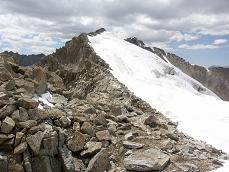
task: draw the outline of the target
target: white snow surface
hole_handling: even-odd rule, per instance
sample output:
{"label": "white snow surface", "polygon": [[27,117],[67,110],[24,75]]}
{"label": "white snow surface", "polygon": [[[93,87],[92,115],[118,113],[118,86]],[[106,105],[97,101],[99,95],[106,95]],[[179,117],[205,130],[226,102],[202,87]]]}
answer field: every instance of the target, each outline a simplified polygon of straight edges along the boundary
{"label": "white snow surface", "polygon": [[[228,153],[229,153],[229,136],[227,133],[229,130],[229,102],[223,101],[210,91],[195,80],[182,72],[177,68],[171,64],[164,61],[156,55],[150,52],[116,37],[111,32],[105,32],[94,37],[88,36],[90,44],[98,55],[110,65],[112,74],[122,83],[126,85],[130,91],[134,91],[135,95],[141,98],[147,102],[154,108],[173,120],[179,122],[178,129],[188,134],[196,139],[204,141]],[[224,167],[216,171],[229,171],[228,162],[226,162]],[[203,88],[201,92],[197,88]]]}
{"label": "white snow surface", "polygon": [[47,92],[45,93],[38,97],[39,96],[35,96],[33,99],[39,102],[41,102],[38,107],[39,109],[43,109],[43,105],[46,105],[50,107],[54,107],[54,105],[47,100],[52,97],[51,93],[49,92]]}

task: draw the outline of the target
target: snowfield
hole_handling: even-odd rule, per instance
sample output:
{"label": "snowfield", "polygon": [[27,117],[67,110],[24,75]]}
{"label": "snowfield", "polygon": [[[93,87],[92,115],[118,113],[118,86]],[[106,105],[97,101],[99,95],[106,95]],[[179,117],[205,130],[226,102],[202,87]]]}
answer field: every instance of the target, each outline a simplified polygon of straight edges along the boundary
{"label": "snowfield", "polygon": [[[223,101],[212,92],[203,86],[198,82],[185,74],[171,64],[164,61],[156,55],[132,44],[118,38],[117,38],[107,31],[101,34],[93,37],[88,36],[90,44],[98,55],[110,65],[112,74],[122,83],[124,84],[139,97],[151,104],[151,106],[166,115],[174,121],[178,121],[179,123],[178,129],[197,139],[204,141],[228,153],[229,153],[229,134],[226,133],[229,131],[229,102]],[[229,165],[226,161],[225,167],[216,171],[229,171]]]}

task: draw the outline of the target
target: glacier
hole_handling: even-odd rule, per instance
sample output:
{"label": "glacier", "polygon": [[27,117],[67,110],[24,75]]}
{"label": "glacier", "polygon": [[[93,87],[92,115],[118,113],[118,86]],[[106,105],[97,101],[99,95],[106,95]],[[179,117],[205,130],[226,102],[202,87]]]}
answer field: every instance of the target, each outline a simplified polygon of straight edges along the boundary
{"label": "glacier", "polygon": [[[153,107],[174,121],[179,122],[178,129],[183,132],[197,139],[208,143],[225,152],[229,153],[229,136],[226,131],[229,131],[229,102],[224,101],[202,85],[197,81],[185,74],[180,70],[171,64],[162,60],[161,58],[156,55],[137,46],[127,42],[115,36],[109,32],[104,32],[95,36],[88,36],[90,44],[98,55],[109,64],[112,74],[122,83],[127,86],[129,90],[135,93],[135,95],[146,101]],[[223,168],[218,169],[215,171],[229,171],[229,162],[226,161]]]}

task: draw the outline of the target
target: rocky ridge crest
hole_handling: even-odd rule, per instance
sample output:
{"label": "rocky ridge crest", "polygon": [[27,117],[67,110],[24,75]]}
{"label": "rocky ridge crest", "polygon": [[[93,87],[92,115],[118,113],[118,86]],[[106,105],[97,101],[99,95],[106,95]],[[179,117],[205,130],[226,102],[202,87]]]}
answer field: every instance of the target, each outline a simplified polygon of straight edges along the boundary
{"label": "rocky ridge crest", "polygon": [[[0,122],[0,168],[2,172],[74,172],[78,171],[95,172],[111,171],[109,172],[132,171],[208,171],[219,167],[223,164],[218,159],[227,156],[222,152],[205,143],[193,139],[177,130],[177,125],[158,112],[145,102],[137,97],[132,93],[111,74],[109,66],[97,55],[88,43],[87,34],[84,33],[67,42],[65,46],[43,59],[37,66],[23,67],[16,64],[13,58],[0,56]],[[55,106],[51,108],[34,99],[35,94],[41,95],[48,90],[53,96],[47,100]],[[102,30],[89,34],[94,35],[99,34]]]}

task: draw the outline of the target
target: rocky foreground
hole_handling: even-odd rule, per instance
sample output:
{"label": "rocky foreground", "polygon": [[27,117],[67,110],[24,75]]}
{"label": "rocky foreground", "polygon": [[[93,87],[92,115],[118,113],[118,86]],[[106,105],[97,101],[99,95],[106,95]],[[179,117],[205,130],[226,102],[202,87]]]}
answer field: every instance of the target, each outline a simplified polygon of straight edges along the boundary
{"label": "rocky foreground", "polygon": [[[148,171],[178,172],[183,171],[209,171],[223,166],[219,158],[227,157],[224,153],[205,143],[195,140],[176,129],[178,124],[171,121],[134,95],[111,74],[109,67],[94,51],[90,46],[86,34],[82,34],[66,43],[65,47],[46,57],[36,66],[24,67],[17,65],[14,59],[8,55],[0,56],[0,137],[0,172],[76,172],[78,171],[95,172]],[[53,95],[47,100],[55,106],[50,107],[37,101],[36,97],[48,91]],[[99,30],[89,35],[99,34],[103,30]]]}

